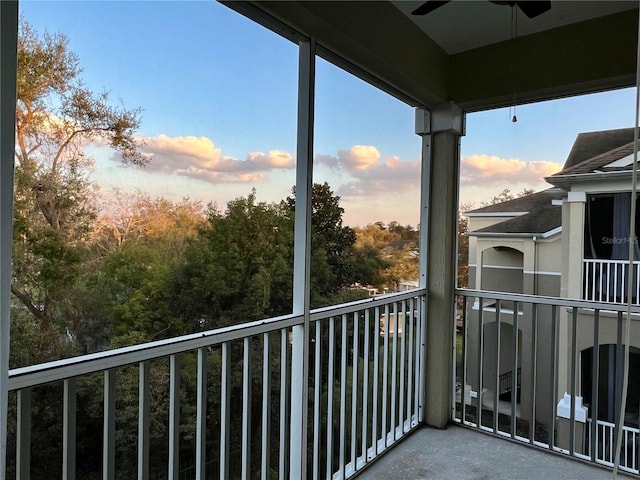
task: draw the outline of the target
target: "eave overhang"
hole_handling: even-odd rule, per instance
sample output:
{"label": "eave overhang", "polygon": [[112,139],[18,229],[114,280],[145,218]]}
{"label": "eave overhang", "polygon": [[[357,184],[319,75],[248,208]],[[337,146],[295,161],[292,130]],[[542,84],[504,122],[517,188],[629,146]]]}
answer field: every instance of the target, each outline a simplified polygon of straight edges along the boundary
{"label": "eave overhang", "polygon": [[497,238],[512,239],[535,238],[541,238],[546,239],[561,233],[562,228],[561,226],[548,231],[549,232],[535,233],[520,233],[492,232],[468,232],[467,236],[471,236],[479,238]]}
{"label": "eave overhang", "polygon": [[389,1],[257,1],[253,2],[223,2],[251,17],[257,15],[248,11],[249,7],[299,33],[314,38],[327,54],[345,59],[366,74],[386,84],[408,103],[428,107],[452,101],[466,111],[482,110],[512,104],[514,87],[518,104],[632,86],[635,82],[638,12],[637,8],[455,54],[450,56]]}
{"label": "eave overhang", "polygon": [[546,177],[545,181],[557,187],[567,190],[574,184],[583,183],[594,183],[606,181],[630,181],[632,173],[629,169],[624,171],[595,172],[567,175],[562,175]]}
{"label": "eave overhang", "polygon": [[530,213],[528,211],[516,212],[503,212],[498,211],[494,212],[481,212],[477,213],[469,212],[463,212],[462,214],[466,216],[471,218],[475,218],[500,217],[500,218],[504,217],[508,218],[517,217]]}

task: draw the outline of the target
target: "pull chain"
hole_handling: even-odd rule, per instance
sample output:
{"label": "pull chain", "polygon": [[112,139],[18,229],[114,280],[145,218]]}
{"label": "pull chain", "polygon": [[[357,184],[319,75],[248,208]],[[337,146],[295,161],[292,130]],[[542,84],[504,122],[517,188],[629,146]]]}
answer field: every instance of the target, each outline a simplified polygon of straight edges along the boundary
{"label": "pull chain", "polygon": [[[515,63],[517,59],[517,43],[518,35],[517,12],[515,4],[511,6],[511,39],[513,43],[512,46],[512,56],[510,66],[511,87],[512,93],[511,103],[512,107],[510,107],[509,114],[513,123],[517,123],[516,108],[516,92],[515,69]],[[513,109],[513,112],[510,110]]]}

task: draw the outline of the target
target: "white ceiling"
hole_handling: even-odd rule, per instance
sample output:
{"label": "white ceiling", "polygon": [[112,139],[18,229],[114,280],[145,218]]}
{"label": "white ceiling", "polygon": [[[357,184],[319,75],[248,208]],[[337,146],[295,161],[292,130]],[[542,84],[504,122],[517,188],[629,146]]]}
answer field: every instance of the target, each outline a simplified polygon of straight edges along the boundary
{"label": "white ceiling", "polygon": [[[511,37],[511,7],[507,5],[499,5],[486,0],[454,0],[423,16],[411,15],[411,11],[423,4],[424,0],[391,2],[406,15],[449,54],[453,54],[507,40]],[[552,0],[550,10],[532,19],[528,18],[516,7],[518,37],[631,9],[638,6],[638,1],[602,1]]]}

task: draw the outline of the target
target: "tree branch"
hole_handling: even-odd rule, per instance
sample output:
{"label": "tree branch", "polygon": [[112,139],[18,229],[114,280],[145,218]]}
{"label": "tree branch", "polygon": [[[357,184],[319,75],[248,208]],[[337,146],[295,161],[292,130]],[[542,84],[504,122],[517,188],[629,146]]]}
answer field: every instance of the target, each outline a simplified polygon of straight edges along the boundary
{"label": "tree branch", "polygon": [[74,138],[78,135],[96,130],[102,130],[106,131],[109,129],[103,128],[84,128],[86,129],[81,129],[73,131],[66,140],[62,143],[58,149],[56,154],[53,160],[51,170],[52,173],[56,171],[58,161],[64,151],[70,144]]}
{"label": "tree branch", "polygon": [[16,296],[25,307],[39,320],[45,323],[44,312],[35,305],[32,300],[31,296],[26,293],[22,291],[16,286],[12,284],[11,289],[11,293]]}

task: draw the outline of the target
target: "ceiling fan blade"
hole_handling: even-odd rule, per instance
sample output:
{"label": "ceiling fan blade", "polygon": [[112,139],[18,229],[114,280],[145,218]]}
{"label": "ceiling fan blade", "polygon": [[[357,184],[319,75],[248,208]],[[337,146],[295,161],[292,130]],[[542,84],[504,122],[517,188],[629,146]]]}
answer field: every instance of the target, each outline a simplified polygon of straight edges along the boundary
{"label": "ceiling fan blade", "polygon": [[517,3],[516,4],[528,18],[533,18],[546,12],[551,9],[551,1],[523,0],[514,2]]}
{"label": "ceiling fan blade", "polygon": [[429,0],[411,12],[412,15],[425,15],[450,2],[452,0]]}

